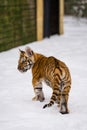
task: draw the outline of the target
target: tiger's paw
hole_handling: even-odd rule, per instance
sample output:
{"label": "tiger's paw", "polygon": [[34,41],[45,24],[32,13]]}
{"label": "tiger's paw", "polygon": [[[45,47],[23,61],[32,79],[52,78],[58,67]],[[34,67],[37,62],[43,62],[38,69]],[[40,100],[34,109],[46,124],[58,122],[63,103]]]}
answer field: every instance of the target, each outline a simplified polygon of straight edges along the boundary
{"label": "tiger's paw", "polygon": [[38,101],[37,97],[36,96],[32,98],[32,101]]}
{"label": "tiger's paw", "polygon": [[63,114],[68,114],[69,112],[69,110],[68,109],[63,107],[63,109],[60,109],[60,113]]}
{"label": "tiger's paw", "polygon": [[44,97],[36,96],[31,99],[34,101],[38,101],[42,102],[46,99]]}
{"label": "tiger's paw", "polygon": [[69,114],[69,111],[60,111],[61,114]]}

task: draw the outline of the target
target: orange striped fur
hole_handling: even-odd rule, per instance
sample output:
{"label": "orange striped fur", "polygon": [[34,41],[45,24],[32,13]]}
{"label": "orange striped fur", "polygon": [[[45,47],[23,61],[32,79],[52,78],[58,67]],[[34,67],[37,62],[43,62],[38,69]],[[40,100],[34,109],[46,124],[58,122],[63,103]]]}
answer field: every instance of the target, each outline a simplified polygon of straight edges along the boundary
{"label": "orange striped fur", "polygon": [[53,105],[56,102],[60,108],[60,113],[65,114],[69,112],[68,109],[68,102],[69,94],[71,86],[71,78],[69,70],[65,63],[59,60],[52,56],[48,57],[45,56],[41,54],[39,54],[35,52],[28,47],[24,50],[26,51],[21,51],[20,49],[20,57],[18,63],[18,70],[22,72],[26,72],[27,70],[32,69],[32,83],[35,94],[35,98],[34,96],[33,100],[37,100],[42,101],[45,99],[44,96],[42,89],[42,81],[45,81],[46,84],[52,88],[52,94],[49,103],[44,105],[43,108],[49,107]]}

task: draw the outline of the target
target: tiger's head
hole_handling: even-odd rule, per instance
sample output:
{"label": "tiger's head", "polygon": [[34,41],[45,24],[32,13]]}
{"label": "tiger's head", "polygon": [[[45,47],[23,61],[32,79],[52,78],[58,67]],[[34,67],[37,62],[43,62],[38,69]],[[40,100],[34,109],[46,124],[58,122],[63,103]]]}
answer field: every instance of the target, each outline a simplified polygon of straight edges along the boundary
{"label": "tiger's head", "polygon": [[20,53],[20,56],[18,62],[18,67],[17,67],[20,72],[25,72],[30,69],[31,69],[34,63],[34,59],[33,61],[34,57],[34,52],[28,47],[26,47],[25,51],[19,49]]}

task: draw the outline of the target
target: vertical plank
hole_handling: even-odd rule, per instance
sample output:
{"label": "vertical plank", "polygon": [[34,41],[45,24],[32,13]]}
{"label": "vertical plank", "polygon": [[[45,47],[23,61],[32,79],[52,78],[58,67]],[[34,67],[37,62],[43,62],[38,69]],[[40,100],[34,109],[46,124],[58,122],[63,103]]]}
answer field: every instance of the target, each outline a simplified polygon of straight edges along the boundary
{"label": "vertical plank", "polygon": [[37,18],[36,22],[37,26],[36,24],[37,28],[37,40],[42,40],[43,38],[43,0],[36,0],[36,9],[37,7],[36,13],[37,11],[36,16],[36,20]]}
{"label": "vertical plank", "polygon": [[64,16],[64,0],[59,0],[59,33],[60,35],[64,33],[64,20],[63,22]]}

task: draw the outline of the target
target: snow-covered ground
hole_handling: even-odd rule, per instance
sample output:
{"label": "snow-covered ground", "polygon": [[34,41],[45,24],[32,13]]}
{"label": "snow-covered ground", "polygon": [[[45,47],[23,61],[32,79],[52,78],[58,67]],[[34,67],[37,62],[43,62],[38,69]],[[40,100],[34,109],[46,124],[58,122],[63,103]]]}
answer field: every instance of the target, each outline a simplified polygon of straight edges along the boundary
{"label": "snow-covered ground", "polygon": [[45,109],[41,109],[45,103],[48,103],[51,95],[51,88],[50,88],[44,84],[43,85],[45,95],[46,99],[43,103],[37,102],[35,102],[31,100],[34,95],[34,94],[31,81],[32,79],[31,71],[25,72],[27,73],[21,74],[17,69],[17,64],[19,56],[19,53],[18,48],[24,49],[25,47],[26,46],[21,46],[17,48],[4,52],[0,53],[0,130],[87,130],[87,19],[82,19],[78,20],[72,17],[65,17],[64,19],[65,31],[64,35],[60,36],[56,35],[38,42],[35,42],[31,44],[28,44],[33,50],[48,56],[52,55],[66,63],[70,69],[72,77],[72,88],[70,93],[69,104],[70,113],[65,115],[60,114],[56,104],[50,108]]}

